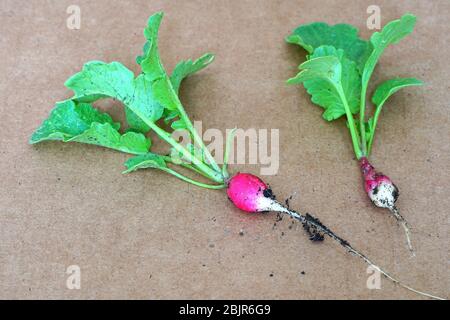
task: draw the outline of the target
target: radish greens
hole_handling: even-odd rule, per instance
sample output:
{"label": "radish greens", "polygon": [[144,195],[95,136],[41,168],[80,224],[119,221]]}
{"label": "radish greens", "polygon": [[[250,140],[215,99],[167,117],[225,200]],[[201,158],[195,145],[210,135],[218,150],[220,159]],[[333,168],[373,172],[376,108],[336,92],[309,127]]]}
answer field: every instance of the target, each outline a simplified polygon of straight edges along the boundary
{"label": "radish greens", "polygon": [[[368,42],[358,37],[358,29],[346,24],[339,24],[331,26],[321,22],[298,26],[291,35],[286,38],[287,42],[299,45],[308,52],[307,61],[299,66],[300,72],[297,76],[288,80],[289,84],[303,83],[313,102],[325,109],[323,116],[324,120],[331,121],[346,115],[353,144],[354,152],[358,159],[369,155],[370,153],[379,116],[383,105],[389,96],[404,87],[423,84],[420,80],[412,78],[398,78],[389,80],[381,84],[376,90],[372,100],[376,107],[374,115],[366,121],[366,94],[369,82],[374,69],[381,55],[388,45],[396,43],[412,32],[416,21],[415,15],[407,14],[400,19],[390,22],[379,32],[375,32]],[[359,115],[357,119],[352,115]]]}
{"label": "radish greens", "polygon": [[[149,18],[147,26],[144,31],[146,42],[143,48],[143,54],[135,58],[141,69],[141,73],[136,78],[133,72],[119,62],[106,63],[101,61],[91,61],[85,64],[81,70],[66,81],[65,86],[75,92],[71,99],[57,103],[50,115],[35,132],[30,139],[30,143],[36,143],[46,140],[58,140],[66,142],[79,142],[97,145],[136,155],[125,163],[128,172],[143,168],[156,168],[171,174],[183,180],[201,187],[217,189],[226,187],[225,180],[228,176],[225,159],[222,168],[218,165],[191,122],[178,96],[179,87],[183,79],[209,65],[214,60],[214,55],[207,53],[195,61],[189,60],[179,62],[170,76],[165,71],[158,52],[158,32],[163,13],[156,13]],[[92,103],[104,98],[112,98],[123,102],[129,130],[123,134],[119,132],[120,124],[112,120],[110,116],[95,109]],[[150,152],[151,142],[147,135],[150,130],[154,131],[158,136],[172,147],[172,151],[180,156],[176,160],[169,156]],[[157,123],[160,119],[173,130],[185,130],[193,143],[187,146],[183,145],[172,137],[171,133]],[[169,167],[168,164],[186,168],[211,180],[215,184],[208,184],[189,178]]]}
{"label": "radish greens", "polygon": [[374,205],[383,208],[388,208],[396,219],[404,227],[409,250],[413,253],[410,237],[410,227],[395,205],[399,194],[399,190],[389,177],[376,171],[367,159],[371,152],[378,121],[383,105],[392,94],[405,87],[422,85],[421,81],[414,78],[394,78],[381,83],[376,89],[371,100],[375,107],[374,114],[366,120],[366,99],[369,82],[375,67],[381,55],[388,46],[396,43],[412,32],[417,18],[409,13],[397,20],[390,22],[379,32],[375,32],[368,41],[359,38],[357,29],[347,24],[339,24],[331,26],[321,22],[298,26],[291,35],[286,38],[287,42],[299,45],[308,52],[307,61],[299,66],[300,71],[295,77],[288,80],[288,84],[295,84],[302,83],[311,97],[312,102],[324,108],[323,118],[328,121],[332,121],[345,115],[356,157],[359,161],[364,179],[365,190]]}

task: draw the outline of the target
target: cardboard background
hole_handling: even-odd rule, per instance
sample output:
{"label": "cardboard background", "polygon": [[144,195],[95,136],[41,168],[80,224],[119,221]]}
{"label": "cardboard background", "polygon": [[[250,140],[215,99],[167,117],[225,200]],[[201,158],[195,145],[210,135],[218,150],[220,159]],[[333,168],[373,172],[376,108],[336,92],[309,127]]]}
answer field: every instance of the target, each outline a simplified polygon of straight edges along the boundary
{"label": "cardboard background", "polygon": [[[272,228],[277,215],[251,216],[241,213],[228,202],[224,192],[199,189],[160,172],[148,170],[125,176],[120,173],[127,155],[97,147],[78,144],[44,143],[34,146],[27,145],[28,137],[48,114],[55,102],[71,96],[62,83],[88,60],[120,61],[136,72],[134,61],[144,42],[142,31],[149,15],[162,9],[166,13],[160,32],[160,53],[168,71],[180,60],[197,57],[207,51],[216,53],[215,63],[182,84],[181,99],[190,115],[210,128],[280,128],[280,168],[277,175],[265,177],[281,200],[296,192],[291,202],[292,207],[302,211],[308,210],[387,270],[416,288],[448,298],[448,271],[449,145],[448,26],[450,5],[447,1],[180,1],[2,1],[0,5],[2,28],[0,40],[1,146],[0,179],[0,298],[275,298],[403,299],[420,297],[383,280],[381,290],[367,290],[366,264],[348,254],[330,240],[320,244],[311,244],[299,225],[289,230],[290,219],[285,219]],[[306,52],[284,42],[283,38],[297,25],[313,21],[344,22],[358,26],[366,39],[372,32],[366,29],[366,7],[371,4],[381,5],[382,25],[408,11],[419,17],[414,34],[386,51],[374,75],[374,83],[396,76],[415,76],[427,82],[425,87],[407,89],[398,93],[386,104],[375,143],[372,161],[377,168],[390,175],[402,192],[397,206],[415,229],[412,238],[418,257],[410,258],[405,246],[403,230],[384,212],[372,207],[361,187],[361,178],[344,122],[328,124],[321,118],[321,110],[312,104],[303,88],[285,85],[284,80],[294,75]],[[80,265],[82,274],[81,290],[67,290],[65,269],[72,264]],[[66,9],[71,3],[81,6],[81,30],[66,29]],[[117,118],[122,118],[120,103],[108,101],[101,104]],[[259,173],[258,166],[233,166],[233,169]]]}

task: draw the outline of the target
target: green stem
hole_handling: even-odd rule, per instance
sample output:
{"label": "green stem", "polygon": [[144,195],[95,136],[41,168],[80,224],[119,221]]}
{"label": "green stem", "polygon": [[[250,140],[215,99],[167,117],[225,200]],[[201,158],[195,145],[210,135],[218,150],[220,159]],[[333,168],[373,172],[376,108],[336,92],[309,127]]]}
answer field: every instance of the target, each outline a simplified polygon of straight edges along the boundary
{"label": "green stem", "polygon": [[161,170],[171,174],[180,179],[187,182],[197,186],[209,189],[222,189],[226,187],[226,185],[225,184],[215,185],[205,184],[189,178],[169,168],[158,168]]}
{"label": "green stem", "polygon": [[363,87],[361,95],[360,108],[360,124],[359,122],[360,128],[361,145],[362,149],[362,156],[366,156],[367,152],[367,146],[365,128],[365,108],[366,110],[365,103],[366,91],[366,87]]}
{"label": "green stem", "polygon": [[222,170],[222,176],[223,174],[224,178],[228,178],[229,176],[229,172],[228,174],[227,167],[229,158],[229,154],[231,149],[231,145],[233,141],[237,128],[235,128],[231,130],[227,138],[223,163]]}
{"label": "green stem", "polygon": [[374,138],[378,120],[384,101],[377,106],[377,107],[374,114],[373,120],[373,124],[372,133],[370,137],[368,142],[368,146],[367,155],[370,155]]}
{"label": "green stem", "polygon": [[204,153],[208,161],[211,165],[214,170],[221,173],[221,170],[214,159],[201,138],[198,134],[188,116],[178,96],[175,92],[169,79],[166,79],[168,85],[172,90],[174,100],[180,113],[180,117],[185,123],[189,131],[192,135],[195,143],[200,146]]}
{"label": "green stem", "polygon": [[179,162],[174,161],[172,157],[168,156],[162,156],[163,159],[167,162],[171,163],[175,165],[178,165],[191,170],[211,180],[214,180],[214,178],[208,175],[204,172],[200,170],[194,166],[187,163],[181,161]]}
{"label": "green stem", "polygon": [[173,146],[175,150],[181,153],[188,161],[193,163],[196,167],[207,175],[211,177],[212,180],[219,183],[223,183],[224,179],[221,173],[217,172],[204,163],[202,161],[195,157],[185,148],[174,139],[172,137],[169,133],[157,126],[154,122],[149,120],[144,116],[140,114],[137,114],[160,138],[164,140],[172,146]]}
{"label": "green stem", "polygon": [[335,86],[336,89],[343,103],[345,109],[350,131],[353,146],[356,157],[359,159],[362,157],[362,153],[359,144],[359,140],[357,134],[357,132],[352,113],[351,112],[346,98],[342,88],[341,86]]}

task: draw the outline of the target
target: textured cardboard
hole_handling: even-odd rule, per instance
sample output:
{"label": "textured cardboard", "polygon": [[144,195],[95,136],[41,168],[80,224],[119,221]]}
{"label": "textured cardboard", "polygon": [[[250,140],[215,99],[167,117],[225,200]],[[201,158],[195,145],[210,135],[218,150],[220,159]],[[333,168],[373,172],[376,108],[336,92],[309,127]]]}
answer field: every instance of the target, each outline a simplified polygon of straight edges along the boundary
{"label": "textured cardboard", "polygon": [[[0,3],[2,28],[0,40],[1,150],[0,179],[0,298],[42,299],[117,298],[157,299],[162,298],[362,299],[411,299],[422,298],[383,279],[380,290],[367,290],[366,264],[345,252],[329,239],[320,244],[310,243],[301,227],[286,218],[275,225],[276,214],[252,216],[237,211],[227,199],[224,192],[199,189],[158,171],[144,170],[128,175],[121,174],[127,155],[93,146],[53,142],[30,146],[27,141],[33,131],[48,114],[55,102],[70,97],[63,82],[89,60],[120,61],[137,73],[134,61],[144,42],[142,31],[149,15],[163,9],[165,15],[160,32],[160,51],[167,70],[171,70],[179,60],[197,57],[207,51],[217,53],[213,65],[182,83],[181,99],[193,119],[202,120],[205,128],[256,128],[280,130],[280,168],[276,175],[265,177],[281,200],[292,195],[291,206],[298,210],[311,212],[379,264],[413,287],[446,297],[449,292],[448,251],[449,165],[449,70],[446,56],[450,42],[448,28],[450,5],[448,1],[80,1],[4,1]],[[373,207],[364,193],[359,169],[353,157],[349,136],[343,120],[328,125],[301,86],[286,86],[284,80],[294,75],[306,52],[286,43],[282,40],[298,24],[316,21],[335,23],[345,22],[358,26],[365,38],[373,32],[366,28],[367,6],[380,5],[383,25],[407,12],[416,13],[419,22],[413,35],[387,50],[374,74],[375,83],[396,76],[414,76],[423,80],[427,86],[400,91],[388,101],[383,112],[374,147],[373,164],[392,178],[402,191],[397,204],[414,229],[412,239],[418,255],[411,259],[406,248],[403,231],[385,211]],[[71,30],[66,27],[67,7],[73,4],[81,7],[81,30]],[[72,265],[80,266],[82,289],[67,289],[67,268]],[[106,100],[99,105],[118,119],[123,119],[121,104]],[[236,165],[231,169],[259,173],[258,165]]]}

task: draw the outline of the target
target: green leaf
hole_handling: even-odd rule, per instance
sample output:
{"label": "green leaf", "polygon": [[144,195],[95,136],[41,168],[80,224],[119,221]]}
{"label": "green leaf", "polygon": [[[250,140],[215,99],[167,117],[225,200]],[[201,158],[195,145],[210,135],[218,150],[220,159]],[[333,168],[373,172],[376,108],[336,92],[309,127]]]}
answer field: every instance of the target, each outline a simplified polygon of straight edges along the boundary
{"label": "green leaf", "polygon": [[[208,53],[199,58],[193,62],[191,59],[179,62],[174,69],[170,78],[172,85],[173,90],[178,94],[179,88],[182,81],[187,77],[194,73],[199,71],[209,65],[214,59],[214,55]],[[180,113],[178,109],[171,110],[165,109],[163,116],[165,124],[169,125],[170,122],[180,116]],[[178,119],[170,125],[174,130],[184,129],[188,128],[186,124],[182,119]]]}
{"label": "green leaf", "polygon": [[158,51],[158,31],[163,14],[158,13],[151,16],[144,31],[147,41],[143,48],[144,54],[137,58],[143,73],[135,79],[133,73],[120,63],[114,62],[108,64],[98,61],[93,61],[85,64],[82,71],[76,74],[66,81],[66,86],[75,92],[75,98],[81,101],[92,100],[104,97],[110,97],[118,99],[126,105],[125,109],[128,123],[133,130],[141,132],[146,132],[150,129],[145,122],[154,122],[161,118],[164,108],[175,111],[178,106],[178,98],[162,65]]}
{"label": "green leaf", "polygon": [[143,74],[134,79],[134,74],[124,66],[118,62],[106,63],[98,61],[92,61],[85,64],[81,72],[74,75],[67,80],[65,86],[74,91],[74,95],[73,99],[80,101],[94,101],[99,98],[108,97],[114,98],[123,102],[126,106],[126,113],[127,119],[130,123],[130,127],[140,132],[144,132],[148,130],[141,119],[144,118],[149,121],[154,122],[158,120],[162,115],[164,108],[161,102],[162,99],[158,99],[158,92],[155,88],[153,83],[147,80]]}
{"label": "green leaf", "polygon": [[147,41],[144,45],[143,48],[143,55],[137,56],[135,60],[138,65],[140,65],[144,59],[147,54],[148,50],[150,49],[151,43]]}
{"label": "green leaf", "polygon": [[144,54],[136,59],[136,60],[140,65],[146,80],[151,81],[155,96],[158,100],[159,103],[169,110],[176,110],[178,101],[177,93],[172,87],[170,80],[165,70],[161,61],[158,49],[158,33],[163,15],[164,13],[160,12],[151,16],[148,21],[147,26],[144,30],[144,35],[147,41],[143,49]]}
{"label": "green leaf", "polygon": [[303,83],[307,91],[312,97],[312,102],[324,108],[323,118],[328,121],[332,121],[346,114],[345,106],[338,92],[338,88],[341,88],[346,98],[351,113],[355,114],[359,112],[360,86],[360,77],[355,63],[345,57],[342,50],[337,50],[333,47],[329,46],[323,46],[316,49],[309,60],[300,65],[301,72],[294,78],[288,80],[288,83]]}
{"label": "green leaf", "polygon": [[166,162],[163,157],[157,154],[151,153],[146,153],[148,154],[136,156],[129,159],[124,163],[127,169],[122,173],[127,173],[141,169],[150,168],[163,169],[167,168]]}
{"label": "green leaf", "polygon": [[124,107],[125,111],[126,119],[129,125],[129,130],[144,134],[148,132],[150,129],[150,127],[137,115],[129,108],[126,106]]}
{"label": "green leaf", "polygon": [[304,82],[310,80],[321,79],[329,81],[330,83],[337,84],[340,82],[341,77],[342,67],[339,60],[337,56],[324,56],[310,59],[303,63],[299,67],[300,71],[297,76],[288,80],[288,84],[296,84]]}
{"label": "green leaf", "polygon": [[337,49],[342,49],[346,57],[347,58],[355,62],[360,72],[361,72],[368,57],[372,49],[369,42],[360,38],[358,34],[358,29],[348,24],[338,24],[331,26],[322,22],[318,22],[314,23],[301,25],[294,30],[291,35],[286,38],[286,42],[299,45],[311,54],[317,48],[325,45],[334,47]]}
{"label": "green leaf", "polygon": [[113,129],[109,124],[100,124],[95,122],[90,126],[92,127],[81,134],[70,139],[68,141],[78,142],[97,145],[117,150],[128,153],[137,154],[143,154],[149,151],[150,146],[150,142],[143,134],[132,132],[128,132],[122,135],[118,131]]}
{"label": "green leaf", "polygon": [[[147,154],[150,143],[143,135],[134,131],[147,132],[151,127],[159,137],[181,153],[195,165],[190,168],[221,185],[210,186],[190,179],[168,168],[164,170],[187,182],[208,188],[225,188],[219,166],[211,160],[211,166],[194,157],[163,129],[154,123],[163,116],[171,119],[180,118],[172,126],[178,128],[187,127],[190,135],[206,151],[206,147],[190,121],[178,97],[177,91],[183,78],[203,68],[212,61],[213,56],[208,54],[193,62],[189,60],[178,65],[173,76],[174,90],[171,80],[164,69],[158,51],[158,32],[163,14],[157,13],[149,18],[144,34],[147,41],[143,49],[143,55],[135,59],[143,71],[136,77],[132,72],[119,62],[106,63],[99,61],[92,61],[85,64],[81,71],[69,78],[66,82],[66,86],[74,92],[71,103],[64,106],[76,109],[74,103],[82,105],[107,97],[120,100],[125,106],[126,117],[130,124],[130,131],[123,135],[117,132],[118,126],[109,119],[83,119],[84,115],[80,116],[76,110],[63,110],[68,114],[59,115],[59,109],[53,113],[56,119],[49,119],[33,136],[30,142],[34,143],[45,139],[68,141],[75,141],[96,144],[124,151],[140,154]],[[130,165],[130,169],[147,166],[157,167],[163,169],[163,165],[159,160],[168,159],[164,157],[155,159],[156,156],[149,156],[138,164]],[[207,150],[207,158],[213,158]],[[143,149],[141,143],[145,145]]]}
{"label": "green leaf", "polygon": [[214,59],[214,54],[207,53],[202,56],[193,62],[191,59],[179,62],[175,67],[170,78],[172,85],[173,89],[178,93],[180,85],[183,79],[187,77],[192,74],[197,72],[208,66]]}
{"label": "green leaf", "polygon": [[[162,11],[151,16],[148,21],[146,29],[144,31],[144,35],[147,40],[143,47],[143,55],[136,57],[136,62],[145,70],[147,74],[151,75],[153,69],[153,77],[156,79],[164,76],[165,72],[161,62],[158,50],[157,40],[159,27],[163,16]],[[142,120],[127,108],[126,111],[127,120],[134,129],[140,132],[147,132],[149,128]]]}
{"label": "green leaf", "polygon": [[134,77],[134,73],[118,62],[112,62],[108,64],[100,61],[90,61],[84,65],[82,71],[73,75],[65,82],[65,86],[74,91],[76,98],[84,102],[91,102],[103,97],[112,97],[124,101],[134,92]]}
{"label": "green leaf", "polygon": [[160,58],[158,48],[158,33],[162,18],[163,18],[163,12],[158,12],[150,17],[147,22],[147,26],[144,30],[144,36],[147,41],[144,45],[143,50],[143,55],[136,58],[136,62],[140,65],[143,72],[152,80],[158,79],[165,75],[165,71]]}
{"label": "green leaf", "polygon": [[423,82],[417,79],[413,78],[395,78],[386,81],[380,84],[376,89],[372,97],[372,102],[377,106],[382,106],[387,99],[396,92],[402,88],[410,86],[416,86],[423,85]]}
{"label": "green leaf", "polygon": [[[209,53],[205,54],[194,61],[190,60],[182,61],[177,64],[169,78],[163,67],[158,51],[158,31],[163,15],[162,13],[157,13],[149,18],[147,26],[144,31],[144,35],[147,40],[144,46],[142,56],[137,57],[136,62],[140,65],[145,78],[151,80],[153,84],[153,89],[157,98],[159,103],[165,107],[164,116],[164,120],[167,124],[172,120],[180,116],[179,110],[179,103],[178,93],[180,85],[183,79],[192,74],[199,71],[209,65],[214,59],[214,55]],[[183,120],[176,120],[171,126],[174,130],[187,128],[187,126]]]}
{"label": "green leaf", "polygon": [[103,123],[109,123],[117,131],[120,127],[120,123],[115,123],[107,113],[102,113],[87,103],[79,103],[75,104],[72,100],[65,100],[67,101],[57,102],[55,108],[51,111],[50,115],[33,134],[30,140],[30,143],[36,143],[45,140],[60,140],[67,139],[80,134],[89,129],[92,122]]}
{"label": "green leaf", "polygon": [[363,88],[367,88],[367,86],[373,71],[380,57],[388,45],[398,43],[403,38],[413,31],[416,21],[416,17],[411,14],[406,14],[399,19],[390,22],[379,32],[375,32],[371,37],[370,41],[373,47],[373,50],[365,64],[362,76],[362,84]]}
{"label": "green leaf", "polygon": [[172,122],[171,124],[171,128],[174,130],[180,130],[187,129],[187,126],[183,119],[179,119],[177,120]]}
{"label": "green leaf", "polygon": [[165,109],[163,115],[164,123],[167,125],[169,125],[170,122],[179,116],[179,111],[177,110],[171,110]]}
{"label": "green leaf", "polygon": [[67,100],[56,104],[50,115],[33,134],[30,140],[32,144],[47,140],[59,140],[65,142],[76,142],[92,144],[134,154],[143,154],[147,153],[150,147],[150,140],[141,134],[130,132],[121,135],[118,131],[120,124],[113,122],[111,118],[108,114],[100,112],[87,103],[76,103],[71,100]]}

